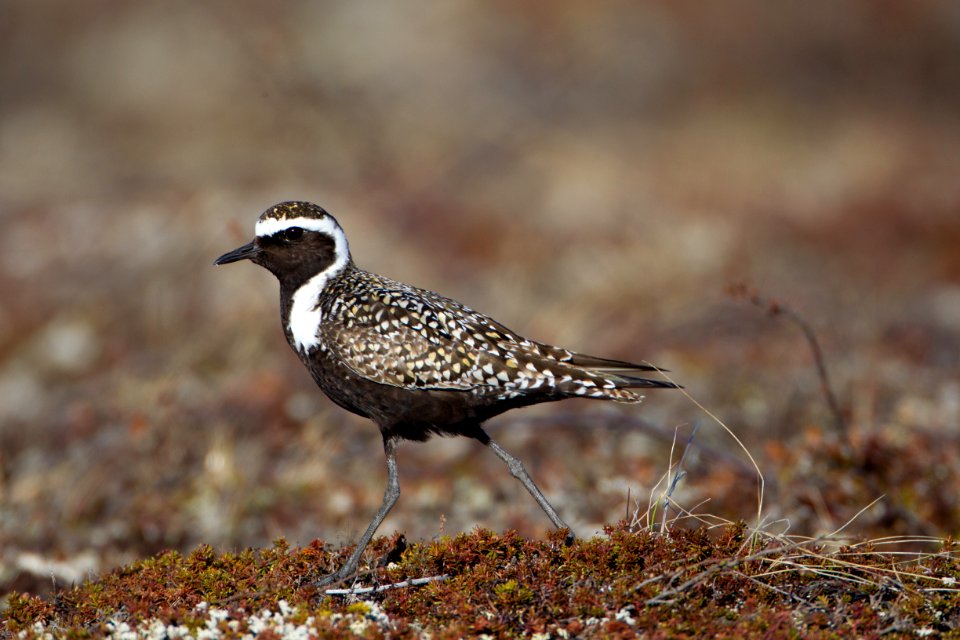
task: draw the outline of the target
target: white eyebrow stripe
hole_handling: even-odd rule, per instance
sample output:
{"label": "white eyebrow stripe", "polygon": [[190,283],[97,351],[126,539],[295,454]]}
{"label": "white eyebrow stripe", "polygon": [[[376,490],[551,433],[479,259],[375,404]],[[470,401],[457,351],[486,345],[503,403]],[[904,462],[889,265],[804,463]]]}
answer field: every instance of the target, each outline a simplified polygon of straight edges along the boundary
{"label": "white eyebrow stripe", "polygon": [[328,216],[321,218],[298,217],[294,218],[267,218],[258,220],[255,227],[255,235],[259,237],[268,237],[290,228],[298,227],[307,230],[326,233],[337,239],[337,234],[343,235],[342,229],[333,218]]}

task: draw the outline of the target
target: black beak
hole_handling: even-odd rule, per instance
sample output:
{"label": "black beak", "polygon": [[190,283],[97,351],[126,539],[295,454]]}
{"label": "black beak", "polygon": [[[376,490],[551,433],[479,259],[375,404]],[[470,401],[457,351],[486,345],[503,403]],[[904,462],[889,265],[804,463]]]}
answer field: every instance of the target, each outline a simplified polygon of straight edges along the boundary
{"label": "black beak", "polygon": [[222,265],[246,259],[250,259],[260,253],[261,249],[252,241],[217,258],[214,263],[216,265]]}

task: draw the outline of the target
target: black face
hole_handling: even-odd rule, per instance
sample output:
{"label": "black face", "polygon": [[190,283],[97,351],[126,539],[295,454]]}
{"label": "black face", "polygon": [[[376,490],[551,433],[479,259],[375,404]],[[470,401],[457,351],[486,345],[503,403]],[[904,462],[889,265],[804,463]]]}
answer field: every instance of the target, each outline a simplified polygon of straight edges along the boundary
{"label": "black face", "polygon": [[311,278],[329,268],[336,260],[336,243],[330,235],[297,227],[291,227],[271,235],[263,237],[259,236],[249,243],[219,257],[214,264],[221,265],[248,259],[272,272],[283,285],[297,288]]}

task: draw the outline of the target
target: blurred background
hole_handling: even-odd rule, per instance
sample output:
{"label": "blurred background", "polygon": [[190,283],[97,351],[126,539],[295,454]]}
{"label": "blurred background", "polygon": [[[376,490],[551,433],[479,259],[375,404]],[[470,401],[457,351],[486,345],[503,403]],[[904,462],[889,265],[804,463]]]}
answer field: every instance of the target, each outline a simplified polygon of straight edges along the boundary
{"label": "blurred background", "polygon": [[[455,297],[529,337],[598,355],[657,363],[744,439],[767,478],[764,522],[805,536],[831,532],[883,494],[845,533],[946,536],[960,534],[960,109],[960,4],[946,0],[730,2],[320,2],[48,0],[0,3],[0,590],[42,591],[166,548],[263,546],[281,535],[301,546],[319,537],[335,545],[353,543],[381,501],[386,467],[377,429],[327,402],[286,345],[280,328],[277,287],[269,273],[247,263],[214,269],[213,258],[249,240],[259,212],[282,199],[316,200],[340,219],[360,266]],[[699,427],[675,499],[696,512],[756,522],[756,479],[745,456],[717,424],[679,392],[659,391],[638,407],[576,401],[513,412],[488,423],[491,434],[519,457],[580,536],[645,510],[649,497],[695,425]],[[495,456],[462,438],[400,448],[401,500],[380,531],[420,540],[482,526],[542,536],[550,523]],[[818,335],[847,428],[839,431],[826,404],[809,347],[796,324],[726,292],[741,281],[796,311]]]}

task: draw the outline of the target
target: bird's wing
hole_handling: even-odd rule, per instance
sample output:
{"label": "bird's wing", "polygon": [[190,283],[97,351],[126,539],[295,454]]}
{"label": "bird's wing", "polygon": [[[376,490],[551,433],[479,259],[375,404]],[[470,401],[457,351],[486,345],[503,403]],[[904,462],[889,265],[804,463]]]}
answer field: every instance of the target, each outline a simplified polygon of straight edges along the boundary
{"label": "bird's wing", "polygon": [[346,299],[332,311],[337,317],[322,325],[323,343],[353,372],[372,381],[388,385],[429,389],[474,390],[501,385],[512,378],[508,361],[510,353],[499,346],[523,340],[504,327],[458,303],[427,291],[399,285],[387,288],[370,288],[351,299]]}
{"label": "bird's wing", "polygon": [[336,358],[358,375],[378,383],[401,387],[466,391],[511,397],[523,395],[548,395],[600,397],[629,402],[636,402],[640,398],[625,388],[643,386],[667,386],[636,376],[646,366],[588,356],[525,339],[496,321],[457,302],[432,292],[391,282],[392,286],[368,289],[353,300],[344,300],[336,310],[337,321],[323,323],[323,343],[335,352]]}

